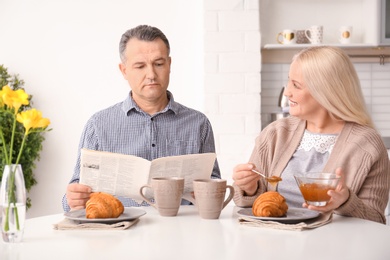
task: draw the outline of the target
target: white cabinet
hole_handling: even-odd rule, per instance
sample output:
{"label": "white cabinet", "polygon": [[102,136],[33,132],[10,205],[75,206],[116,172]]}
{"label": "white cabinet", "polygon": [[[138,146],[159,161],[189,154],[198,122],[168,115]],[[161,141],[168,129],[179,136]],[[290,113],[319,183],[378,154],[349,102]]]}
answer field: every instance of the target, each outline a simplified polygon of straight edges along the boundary
{"label": "white cabinet", "polygon": [[353,27],[351,42],[347,47],[366,47],[379,46],[380,40],[381,0],[281,0],[260,0],[260,23],[262,39],[262,48],[270,49],[277,48],[302,48],[301,44],[289,45],[284,45],[277,43],[276,38],[277,34],[285,29],[303,30],[308,28],[313,25],[323,25],[323,44],[345,47],[347,46],[338,43],[338,30],[340,26],[348,25]]}
{"label": "white cabinet", "polygon": [[[323,44],[341,47],[350,55],[354,62],[378,62],[382,64],[390,62],[390,43],[383,41],[383,27],[384,3],[390,2],[390,0],[260,0],[260,18],[262,61],[264,63],[289,63],[293,55],[301,49],[312,46],[311,44],[296,44],[284,45],[277,42],[277,34],[285,29],[304,30],[313,25],[323,25]],[[338,38],[338,29],[345,25],[352,26],[353,30],[350,44],[340,44]]]}

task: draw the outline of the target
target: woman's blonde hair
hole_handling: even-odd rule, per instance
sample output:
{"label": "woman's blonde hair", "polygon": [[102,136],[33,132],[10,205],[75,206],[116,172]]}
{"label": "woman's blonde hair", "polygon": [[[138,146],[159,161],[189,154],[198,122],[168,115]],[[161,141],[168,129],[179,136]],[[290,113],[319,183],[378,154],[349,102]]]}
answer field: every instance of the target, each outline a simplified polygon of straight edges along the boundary
{"label": "woman's blonde hair", "polygon": [[336,119],[356,123],[374,128],[373,122],[367,110],[358,77],[355,69],[347,54],[339,48],[327,46],[316,46],[302,50],[292,58],[301,68],[303,78],[311,95],[329,112],[330,116]]}

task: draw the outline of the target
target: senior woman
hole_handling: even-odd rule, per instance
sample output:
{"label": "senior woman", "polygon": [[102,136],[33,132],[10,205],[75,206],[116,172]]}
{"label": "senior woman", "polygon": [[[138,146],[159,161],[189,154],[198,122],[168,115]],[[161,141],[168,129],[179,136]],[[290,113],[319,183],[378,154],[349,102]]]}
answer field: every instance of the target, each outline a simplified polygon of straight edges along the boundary
{"label": "senior woman", "polygon": [[[303,207],[322,212],[333,211],[337,214],[371,220],[381,223],[386,223],[384,212],[389,198],[390,174],[388,153],[380,136],[376,130],[369,114],[366,109],[358,77],[353,65],[348,57],[340,48],[325,46],[306,48],[294,56],[290,68],[287,86],[283,94],[289,98],[290,117],[277,120],[266,127],[256,139],[255,144],[249,163],[239,164],[234,168],[233,177],[235,190],[234,201],[237,206],[250,207],[258,196],[271,188],[258,174],[252,172],[253,167],[267,176],[276,175],[283,179],[278,185],[278,192],[285,197],[289,207]],[[331,198],[327,206],[317,206],[307,205],[304,201],[292,174],[299,172],[313,172],[315,171],[334,172],[342,177],[335,191],[327,191]]]}

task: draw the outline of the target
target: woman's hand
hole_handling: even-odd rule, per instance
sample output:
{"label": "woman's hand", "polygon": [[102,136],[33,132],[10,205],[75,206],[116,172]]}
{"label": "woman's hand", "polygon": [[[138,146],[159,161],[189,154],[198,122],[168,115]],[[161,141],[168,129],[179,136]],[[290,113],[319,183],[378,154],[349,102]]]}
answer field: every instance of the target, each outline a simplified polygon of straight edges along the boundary
{"label": "woman's hand", "polygon": [[303,203],[303,207],[313,210],[323,212],[328,212],[336,209],[339,207],[348,200],[349,196],[349,190],[347,186],[345,184],[345,177],[342,168],[337,168],[336,171],[336,175],[341,177],[340,178],[339,182],[335,190],[330,190],[326,193],[331,197],[329,202],[324,206],[317,206],[309,205],[305,203]]}
{"label": "woman's hand", "polygon": [[250,163],[246,163],[248,164],[240,164],[235,167],[233,171],[233,175],[232,177],[234,181],[234,184],[238,186],[240,189],[244,191],[245,195],[250,196],[254,195],[256,192],[258,188],[258,180],[260,179],[260,175],[256,174],[250,170],[254,169],[254,165]]}

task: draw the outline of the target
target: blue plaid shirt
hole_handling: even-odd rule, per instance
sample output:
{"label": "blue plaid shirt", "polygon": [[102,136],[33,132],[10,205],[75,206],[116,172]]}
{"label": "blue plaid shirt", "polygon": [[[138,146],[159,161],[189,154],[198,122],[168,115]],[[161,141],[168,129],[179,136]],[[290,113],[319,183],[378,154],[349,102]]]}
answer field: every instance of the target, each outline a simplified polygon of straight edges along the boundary
{"label": "blue plaid shirt", "polygon": [[[213,133],[211,125],[206,116],[202,113],[184,106],[174,101],[172,94],[168,91],[169,104],[162,111],[151,116],[140,109],[131,97],[131,92],[125,100],[110,107],[94,114],[88,121],[82,133],[79,146],[77,159],[73,176],[70,183],[79,182],[80,174],[80,162],[81,148],[125,154],[133,155],[151,160],[161,157],[202,153],[215,152],[215,146]],[[125,207],[134,206],[144,206],[149,205],[145,202],[139,204],[130,198],[119,197]],[[214,178],[220,178],[220,171],[216,160],[211,177]],[[64,211],[70,211],[65,195],[62,200]]]}

